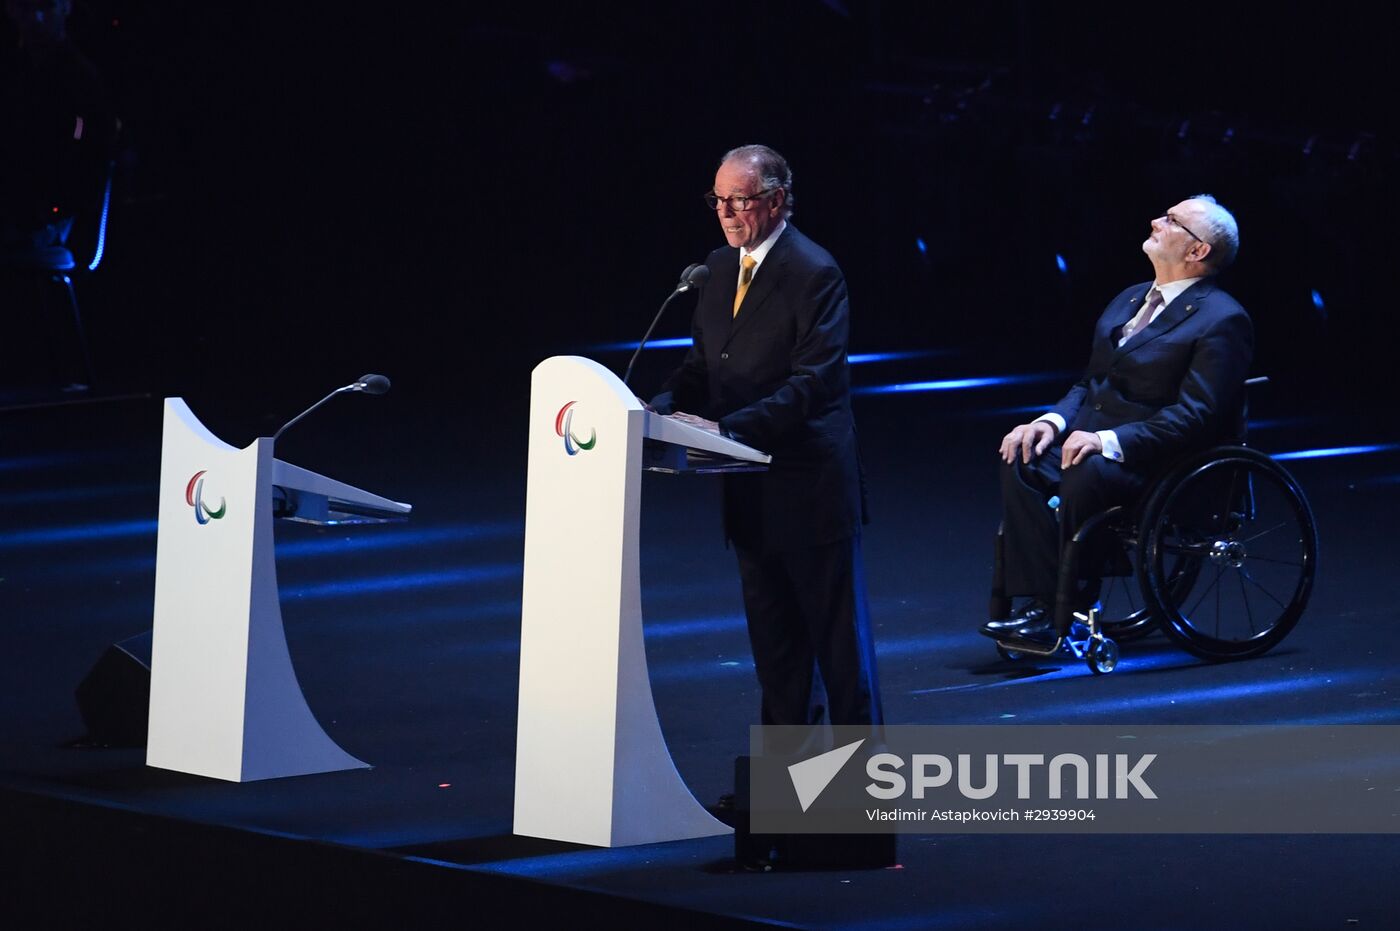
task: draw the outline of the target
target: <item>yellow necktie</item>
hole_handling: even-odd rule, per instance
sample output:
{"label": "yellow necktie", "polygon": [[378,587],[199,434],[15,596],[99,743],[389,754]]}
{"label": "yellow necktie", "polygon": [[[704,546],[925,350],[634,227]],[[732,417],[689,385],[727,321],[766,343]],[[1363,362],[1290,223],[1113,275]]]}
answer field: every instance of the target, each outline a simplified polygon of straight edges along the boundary
{"label": "yellow necktie", "polygon": [[737,316],[741,304],[752,281],[753,271],[757,264],[756,260],[750,255],[744,255],[741,260],[742,269],[733,307],[733,315]]}

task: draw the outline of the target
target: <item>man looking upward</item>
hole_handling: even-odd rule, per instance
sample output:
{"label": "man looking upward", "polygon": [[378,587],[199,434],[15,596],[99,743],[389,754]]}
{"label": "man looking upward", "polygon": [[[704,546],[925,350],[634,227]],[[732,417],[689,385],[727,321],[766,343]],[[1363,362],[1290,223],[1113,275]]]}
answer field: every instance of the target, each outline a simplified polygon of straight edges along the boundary
{"label": "man looking upward", "polygon": [[[1042,417],[1014,428],[1002,439],[1003,563],[1005,594],[1028,598],[1009,618],[989,621],[981,631],[1004,642],[1049,648],[1065,635],[1052,619],[1062,547],[1086,519],[1108,507],[1133,501],[1156,474],[1185,452],[1240,438],[1244,381],[1253,353],[1253,326],[1243,307],[1215,284],[1213,277],[1233,260],[1240,242],[1235,218],[1210,195],[1197,195],[1179,203],[1154,220],[1142,248],[1154,268],[1154,281],[1129,287],[1112,300],[1095,327],[1090,362],[1082,379]],[[1086,610],[1097,598],[1098,578],[1087,578],[1077,595],[1076,610]],[[1060,498],[1058,512],[1046,505],[1054,494]]]}

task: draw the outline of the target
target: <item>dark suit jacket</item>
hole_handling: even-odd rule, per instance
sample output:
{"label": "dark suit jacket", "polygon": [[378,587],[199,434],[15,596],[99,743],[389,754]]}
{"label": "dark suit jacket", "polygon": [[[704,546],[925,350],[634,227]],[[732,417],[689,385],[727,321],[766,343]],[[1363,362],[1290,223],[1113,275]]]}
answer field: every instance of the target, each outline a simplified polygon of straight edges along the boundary
{"label": "dark suit jacket", "polygon": [[725,477],[725,524],[727,536],[740,546],[756,550],[775,551],[832,542],[854,535],[862,518],[859,466],[850,403],[847,355],[849,308],[844,276],[831,256],[789,223],[757,271],[737,317],[731,312],[739,273],[739,250],[726,247],[712,252],[705,262],[712,272],[693,317],[693,345],[681,367],[672,375],[652,405],[662,412],[685,411],[716,420],[727,434],[774,456],[768,472]]}
{"label": "dark suit jacket", "polygon": [[1152,323],[1120,349],[1116,344],[1122,328],[1139,310],[1151,287],[1151,282],[1129,287],[1112,301],[1096,325],[1090,362],[1083,379],[1051,409],[1066,419],[1067,431],[1114,429],[1122,445],[1125,467],[1146,471],[1159,468],[1186,451],[1243,439],[1243,383],[1253,356],[1253,329],[1249,316],[1236,301],[1207,278],[1192,285],[1167,306]]}

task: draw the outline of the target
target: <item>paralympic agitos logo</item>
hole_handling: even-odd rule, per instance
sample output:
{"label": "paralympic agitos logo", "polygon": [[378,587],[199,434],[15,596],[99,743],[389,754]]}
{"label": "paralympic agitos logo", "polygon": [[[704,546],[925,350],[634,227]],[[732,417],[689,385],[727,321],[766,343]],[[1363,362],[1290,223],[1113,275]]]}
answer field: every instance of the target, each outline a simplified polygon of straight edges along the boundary
{"label": "paralympic agitos logo", "polygon": [[188,482],[185,495],[186,504],[193,508],[195,518],[198,524],[203,525],[208,523],[212,520],[222,519],[226,513],[226,499],[221,495],[218,509],[211,509],[203,499],[204,477],[207,470],[202,470],[195,473]]}
{"label": "paralympic agitos logo", "polygon": [[570,456],[574,456],[580,451],[592,450],[597,443],[596,429],[590,427],[590,435],[587,441],[582,440],[572,432],[573,407],[578,402],[570,401],[560,408],[556,416],[555,429],[556,434],[563,439],[565,451]]}

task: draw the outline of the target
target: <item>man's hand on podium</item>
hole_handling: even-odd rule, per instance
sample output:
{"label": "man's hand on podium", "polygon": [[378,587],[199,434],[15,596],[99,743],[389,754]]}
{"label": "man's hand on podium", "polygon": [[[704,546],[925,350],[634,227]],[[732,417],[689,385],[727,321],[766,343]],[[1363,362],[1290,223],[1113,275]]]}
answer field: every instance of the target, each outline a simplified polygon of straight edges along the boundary
{"label": "man's hand on podium", "polygon": [[668,416],[676,420],[717,435],[722,435],[718,423],[695,415],[678,411]]}

